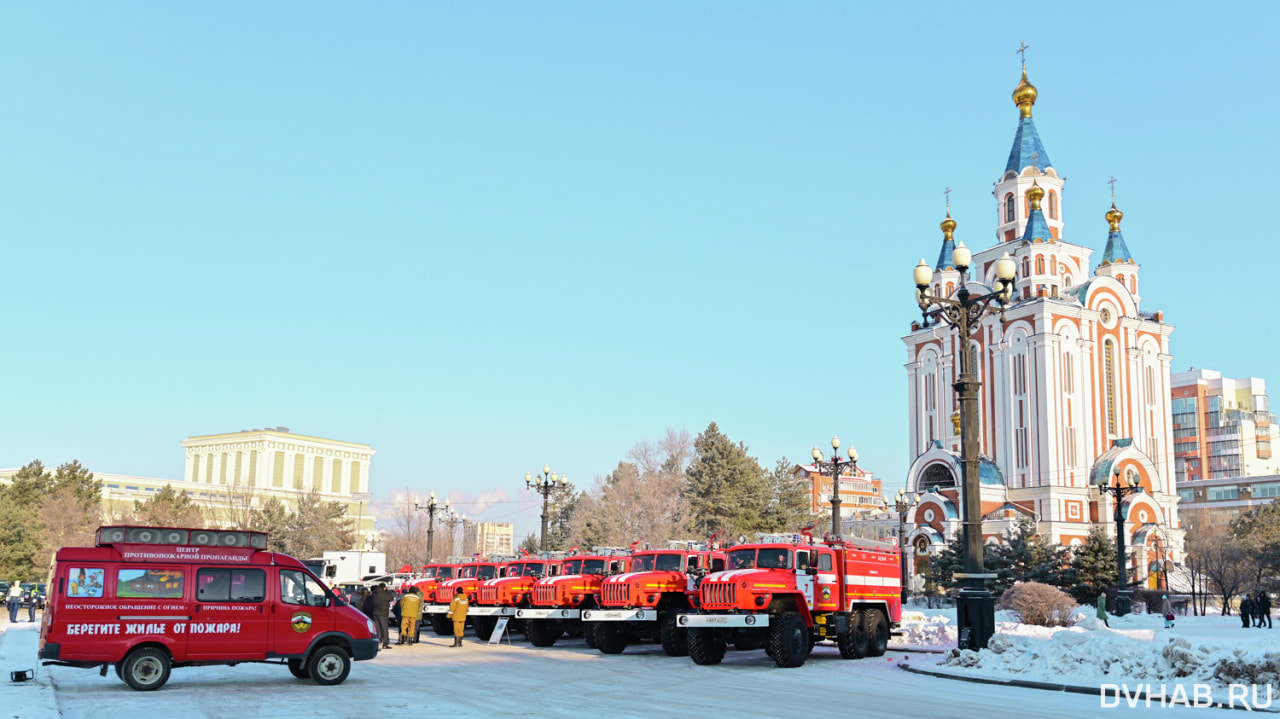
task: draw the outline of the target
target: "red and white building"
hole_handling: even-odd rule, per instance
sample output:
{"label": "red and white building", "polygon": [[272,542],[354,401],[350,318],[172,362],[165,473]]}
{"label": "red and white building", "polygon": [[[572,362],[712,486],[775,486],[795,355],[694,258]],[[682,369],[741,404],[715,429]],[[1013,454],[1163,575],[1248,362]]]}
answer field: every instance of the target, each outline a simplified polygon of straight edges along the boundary
{"label": "red and white building", "polygon": [[[993,287],[995,262],[1006,252],[1018,263],[1015,294],[1004,315],[989,313],[972,341],[980,390],[981,494],[985,541],[993,542],[1022,515],[1035,519],[1040,535],[1064,546],[1081,543],[1095,522],[1114,532],[1112,495],[1102,495],[1095,486],[1096,477],[1133,471],[1144,489],[1123,500],[1130,545],[1149,547],[1149,552],[1130,552],[1135,579],[1144,577],[1160,546],[1180,549],[1170,396],[1170,336],[1174,328],[1142,305],[1140,271],[1120,233],[1121,211],[1097,207],[1109,226],[1100,263],[1091,270],[1092,248],[1066,241],[1064,181],[1041,142],[1030,112],[1038,94],[1024,73],[1013,97],[1021,115],[1007,165],[995,184],[995,244],[974,253],[969,278]],[[929,555],[962,530],[963,498],[960,486],[958,399],[951,385],[956,381],[957,334],[951,327],[915,323],[906,338],[911,464],[906,481],[908,491],[921,493],[920,503],[909,519],[909,538],[918,555]],[[960,275],[950,263],[957,224],[947,215],[932,291],[942,297],[954,293]],[[1089,223],[1084,242],[1104,239],[1103,223]]]}

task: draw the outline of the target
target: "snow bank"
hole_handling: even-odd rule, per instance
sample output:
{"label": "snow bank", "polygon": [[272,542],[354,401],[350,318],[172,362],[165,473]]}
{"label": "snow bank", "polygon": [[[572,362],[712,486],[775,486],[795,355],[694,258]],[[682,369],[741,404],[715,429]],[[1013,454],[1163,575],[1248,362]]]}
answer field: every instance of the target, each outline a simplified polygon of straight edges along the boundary
{"label": "snow bank", "polygon": [[[997,621],[997,630],[985,652],[951,649],[941,664],[973,674],[1093,686],[1105,683],[1200,683],[1223,687],[1233,684],[1271,685],[1280,692],[1280,649],[1269,631],[1243,629],[1233,617],[1180,617],[1173,630],[1166,630],[1159,615],[1134,615],[1111,619],[1112,629],[1107,629],[1084,609],[1074,614],[1075,626],[1068,628],[1045,628]],[[1180,634],[1178,624],[1186,628],[1188,637]]]}

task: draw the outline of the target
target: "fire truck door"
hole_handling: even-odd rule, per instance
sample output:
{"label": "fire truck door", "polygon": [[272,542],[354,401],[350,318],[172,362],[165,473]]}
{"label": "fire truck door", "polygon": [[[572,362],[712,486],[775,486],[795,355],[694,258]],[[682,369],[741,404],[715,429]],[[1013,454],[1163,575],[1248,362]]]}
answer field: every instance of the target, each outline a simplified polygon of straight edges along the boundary
{"label": "fire truck door", "polygon": [[797,589],[801,591],[810,610],[814,609],[814,575],[810,574],[810,554],[808,550],[798,550],[796,554],[796,579]]}

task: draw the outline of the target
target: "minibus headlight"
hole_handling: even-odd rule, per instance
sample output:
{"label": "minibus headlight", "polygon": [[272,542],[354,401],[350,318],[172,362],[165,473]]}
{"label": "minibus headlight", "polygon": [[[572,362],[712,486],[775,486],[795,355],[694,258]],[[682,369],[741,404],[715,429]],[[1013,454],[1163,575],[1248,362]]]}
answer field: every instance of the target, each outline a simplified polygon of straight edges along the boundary
{"label": "minibus headlight", "polygon": [[366,618],[366,624],[371,636],[378,637],[378,632],[377,628],[372,619]]}

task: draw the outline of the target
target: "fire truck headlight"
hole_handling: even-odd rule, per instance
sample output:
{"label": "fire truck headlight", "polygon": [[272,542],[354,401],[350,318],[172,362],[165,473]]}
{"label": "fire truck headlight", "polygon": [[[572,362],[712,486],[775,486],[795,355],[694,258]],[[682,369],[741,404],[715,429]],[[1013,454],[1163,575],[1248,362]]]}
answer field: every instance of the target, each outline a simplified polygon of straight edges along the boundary
{"label": "fire truck headlight", "polygon": [[757,607],[763,607],[769,600],[769,595],[766,594],[756,595],[754,602]]}
{"label": "fire truck headlight", "polygon": [[656,601],[657,597],[655,594],[651,594],[647,595],[647,600],[650,604]]}

